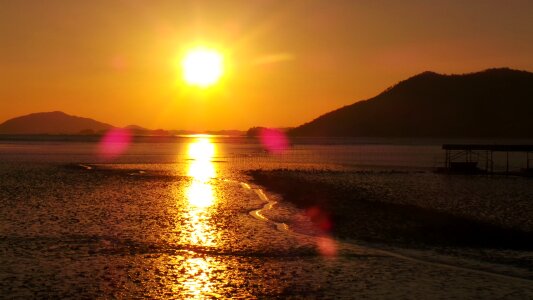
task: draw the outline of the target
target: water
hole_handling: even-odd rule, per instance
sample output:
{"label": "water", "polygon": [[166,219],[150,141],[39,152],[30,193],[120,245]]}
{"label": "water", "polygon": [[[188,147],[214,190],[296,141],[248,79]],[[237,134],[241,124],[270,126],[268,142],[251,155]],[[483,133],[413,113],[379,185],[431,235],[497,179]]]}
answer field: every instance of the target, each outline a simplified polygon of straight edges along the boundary
{"label": "water", "polygon": [[[276,161],[296,164],[301,163],[312,163],[318,160],[322,163],[368,166],[390,166],[433,167],[444,157],[440,148],[441,144],[388,144],[381,140],[376,140],[372,143],[339,144],[336,139],[327,140],[318,139],[316,144],[310,144],[308,140],[294,145],[282,153],[276,154],[268,154],[258,142],[245,138],[233,138],[217,137],[210,140],[217,146],[217,152],[214,159],[233,163],[247,163]],[[187,146],[193,137],[163,142],[148,142],[144,141],[132,143],[122,155],[113,159],[107,159],[99,154],[99,142],[82,140],[76,141],[0,141],[0,154],[4,160],[27,162],[45,162],[66,163],[70,162],[105,163],[173,163],[182,161],[187,159]]]}
{"label": "water", "polygon": [[[444,166],[444,152],[441,148],[443,143],[522,144],[532,144],[531,140],[469,140],[431,139],[391,139],[375,138],[347,139],[333,138],[297,139],[293,145],[281,153],[267,153],[256,140],[242,137],[211,137],[211,141],[218,147],[214,159],[250,168],[256,167],[261,168],[270,165],[290,166],[313,165],[348,166],[354,168],[417,168],[430,169]],[[51,137],[28,138],[28,140],[0,140],[0,161],[75,163],[83,162],[90,163],[177,163],[187,160],[187,146],[192,137],[166,138],[153,139],[148,137],[142,138],[128,146],[127,150],[118,157],[111,159],[99,155],[99,140],[93,137]],[[510,171],[518,171],[526,166],[526,153],[510,153],[509,158]],[[507,158],[506,154],[495,152],[494,157],[494,171],[506,171]],[[484,160],[480,157],[480,167],[484,167]]]}
{"label": "water", "polygon": [[355,243],[342,241],[312,232],[284,230],[282,219],[298,216],[305,229],[313,226],[301,211],[287,203],[273,204],[279,198],[249,183],[249,178],[241,171],[257,168],[308,168],[352,170],[370,168],[432,168],[441,155],[440,144],[421,143],[399,144],[321,142],[317,144],[300,143],[281,154],[267,154],[259,144],[245,139],[189,137],[169,142],[135,142],[117,157],[101,156],[99,143],[92,141],[4,141],[0,144],[0,293],[7,298],[53,297],[102,298],[268,298],[302,297],[307,298],[358,297],[413,298],[431,294],[437,298],[458,297],[491,297],[508,295],[531,296],[530,282],[457,268],[435,265]]}

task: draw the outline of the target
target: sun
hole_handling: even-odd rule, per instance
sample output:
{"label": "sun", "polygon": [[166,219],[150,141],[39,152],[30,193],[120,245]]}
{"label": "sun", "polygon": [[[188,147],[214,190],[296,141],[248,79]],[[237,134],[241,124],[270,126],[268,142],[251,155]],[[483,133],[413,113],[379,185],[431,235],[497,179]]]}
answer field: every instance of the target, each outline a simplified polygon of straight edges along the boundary
{"label": "sun", "polygon": [[187,83],[201,87],[207,87],[217,82],[223,74],[223,57],[218,51],[204,48],[199,48],[192,50],[186,54],[182,61],[183,74],[184,78]]}

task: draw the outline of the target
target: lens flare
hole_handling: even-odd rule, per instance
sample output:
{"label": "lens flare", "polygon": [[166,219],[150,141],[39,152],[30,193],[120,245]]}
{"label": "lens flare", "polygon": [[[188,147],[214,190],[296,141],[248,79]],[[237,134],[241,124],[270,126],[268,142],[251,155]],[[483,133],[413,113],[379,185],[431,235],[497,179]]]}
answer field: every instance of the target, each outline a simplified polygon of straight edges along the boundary
{"label": "lens flare", "polygon": [[285,133],[277,129],[264,128],[259,132],[259,136],[261,143],[266,150],[273,153],[279,153],[283,152],[288,149],[289,145],[289,141]]}
{"label": "lens flare", "polygon": [[330,258],[334,258],[337,254],[337,245],[334,239],[328,236],[324,236],[320,237],[317,237],[316,240],[317,249],[320,254],[324,257]]}
{"label": "lens flare", "polygon": [[100,156],[109,159],[115,158],[127,150],[131,142],[132,137],[130,132],[128,129],[118,128],[113,128],[106,133],[101,140],[98,148]]}

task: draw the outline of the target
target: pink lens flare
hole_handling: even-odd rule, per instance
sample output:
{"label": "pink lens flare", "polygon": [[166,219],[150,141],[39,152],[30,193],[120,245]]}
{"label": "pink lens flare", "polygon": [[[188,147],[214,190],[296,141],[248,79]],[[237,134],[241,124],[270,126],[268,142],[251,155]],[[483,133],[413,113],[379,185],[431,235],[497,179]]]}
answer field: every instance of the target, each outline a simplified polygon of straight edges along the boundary
{"label": "pink lens flare", "polygon": [[321,236],[316,238],[316,243],[318,252],[323,256],[325,257],[332,258],[336,256],[337,254],[337,245],[334,239],[328,236]]}
{"label": "pink lens flare", "polygon": [[285,133],[279,130],[275,129],[263,128],[259,133],[261,143],[265,149],[269,152],[276,153],[280,153],[288,149],[289,145],[289,141]]}
{"label": "pink lens flare", "polygon": [[333,226],[331,219],[328,213],[323,210],[319,207],[318,206],[314,206],[306,210],[306,214],[315,225],[316,226],[317,226],[320,231],[326,233],[332,230]]}
{"label": "pink lens flare", "polygon": [[99,146],[99,154],[104,157],[110,159],[114,158],[122,154],[128,147],[131,141],[131,134],[128,129],[118,128],[113,128],[106,133],[101,140]]}

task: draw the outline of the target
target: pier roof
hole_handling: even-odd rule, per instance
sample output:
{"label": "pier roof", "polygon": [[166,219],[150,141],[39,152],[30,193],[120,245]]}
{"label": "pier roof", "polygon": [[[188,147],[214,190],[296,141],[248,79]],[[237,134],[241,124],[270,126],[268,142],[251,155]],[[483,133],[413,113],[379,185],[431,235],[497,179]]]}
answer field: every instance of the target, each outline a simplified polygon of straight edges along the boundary
{"label": "pier roof", "polygon": [[511,145],[499,144],[443,144],[441,149],[448,150],[480,150],[491,151],[512,152],[533,152],[533,144],[515,144]]}

